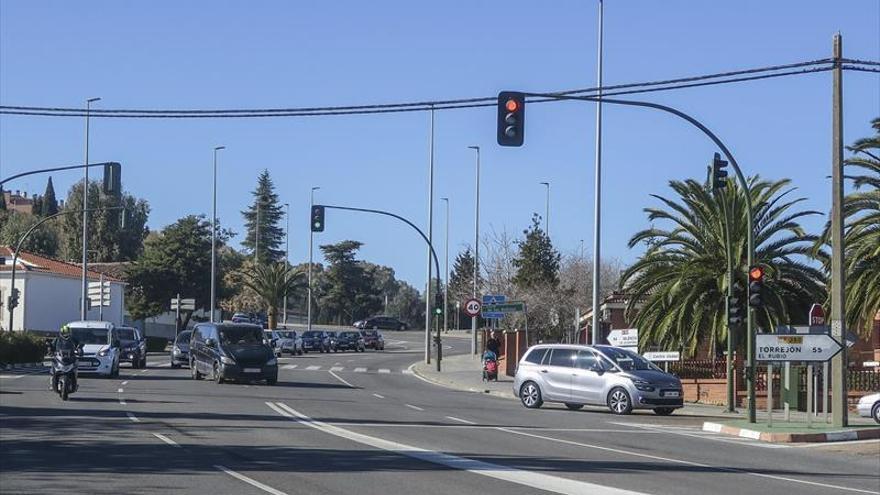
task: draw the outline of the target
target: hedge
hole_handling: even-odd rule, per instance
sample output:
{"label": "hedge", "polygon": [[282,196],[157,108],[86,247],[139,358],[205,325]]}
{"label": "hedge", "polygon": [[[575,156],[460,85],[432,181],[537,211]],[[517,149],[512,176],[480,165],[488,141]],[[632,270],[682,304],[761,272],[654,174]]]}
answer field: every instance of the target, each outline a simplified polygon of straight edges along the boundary
{"label": "hedge", "polygon": [[22,332],[18,332],[0,331],[0,363],[5,364],[12,364],[42,362],[44,358],[46,350],[45,339],[37,336]]}
{"label": "hedge", "polygon": [[147,350],[149,352],[164,352],[169,342],[169,340],[163,337],[146,336]]}

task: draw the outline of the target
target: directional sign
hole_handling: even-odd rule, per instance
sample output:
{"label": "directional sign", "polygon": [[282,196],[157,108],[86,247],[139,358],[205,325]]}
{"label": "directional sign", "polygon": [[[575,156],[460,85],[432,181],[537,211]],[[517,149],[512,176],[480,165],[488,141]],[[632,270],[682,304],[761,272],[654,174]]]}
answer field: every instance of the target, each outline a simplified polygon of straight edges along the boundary
{"label": "directional sign", "polygon": [[680,352],[676,351],[665,351],[661,352],[647,352],[643,354],[643,357],[648,360],[654,362],[673,362],[680,361]]}
{"label": "directional sign", "polygon": [[809,311],[809,326],[820,326],[826,324],[826,314],[824,308],[819,304],[814,303],[811,307]]}
{"label": "directional sign", "polygon": [[768,334],[757,334],[756,339],[757,361],[795,361],[822,362],[830,360],[842,349],[841,345],[828,334],[804,334],[790,335]]}
{"label": "directional sign", "polygon": [[478,299],[472,298],[465,301],[464,306],[464,310],[467,315],[471,317],[475,317],[479,316],[481,311],[482,305]]}
{"label": "directional sign", "polygon": [[525,302],[519,301],[512,301],[508,303],[492,304],[484,304],[482,307],[482,314],[483,318],[501,318],[505,315],[511,313],[524,312],[526,308]]}
{"label": "directional sign", "polygon": [[195,311],[195,299],[191,298],[183,298],[178,300],[177,298],[171,298],[171,310],[175,310],[179,309],[182,311]]}
{"label": "directional sign", "polygon": [[637,349],[638,345],[638,329],[616,329],[609,332],[607,339],[608,343],[613,346],[632,349],[633,350]]}
{"label": "directional sign", "polygon": [[493,304],[498,304],[506,302],[506,295],[482,295],[482,305]]}

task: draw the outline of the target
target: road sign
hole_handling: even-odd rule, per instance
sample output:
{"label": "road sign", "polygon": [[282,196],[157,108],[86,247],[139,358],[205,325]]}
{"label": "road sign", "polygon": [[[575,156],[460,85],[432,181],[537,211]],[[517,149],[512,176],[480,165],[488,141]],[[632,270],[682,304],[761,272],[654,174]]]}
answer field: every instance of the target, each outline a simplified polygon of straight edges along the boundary
{"label": "road sign", "polygon": [[89,302],[89,307],[99,307],[97,306],[109,307],[111,302],[111,283],[106,281],[103,282],[100,281],[96,282],[89,282],[88,285],[87,295]]}
{"label": "road sign", "polygon": [[183,298],[178,300],[177,298],[171,298],[171,310],[191,311],[195,311],[195,299],[191,298]]}
{"label": "road sign", "polygon": [[464,306],[464,310],[467,315],[471,317],[475,317],[479,316],[481,311],[482,305],[478,299],[472,298],[465,301]]}
{"label": "road sign", "polygon": [[525,312],[526,308],[525,302],[521,301],[512,301],[508,303],[483,304],[482,309],[482,317],[488,319],[497,318],[501,318],[510,313]]}
{"label": "road sign", "polygon": [[643,357],[650,361],[655,362],[675,362],[680,360],[680,352],[676,351],[664,351],[660,352],[647,352],[643,354]]}
{"label": "road sign", "polygon": [[841,345],[828,334],[799,334],[791,335],[769,334],[757,334],[756,339],[757,361],[797,361],[820,362],[828,361],[842,349]]}
{"label": "road sign", "polygon": [[819,304],[814,303],[811,307],[809,311],[809,326],[818,326],[826,324],[826,314],[824,308]]}
{"label": "road sign", "polygon": [[506,295],[482,295],[482,305],[493,304],[498,304],[506,302]]}
{"label": "road sign", "polygon": [[638,346],[638,329],[616,329],[609,332],[607,339],[608,343],[613,346],[632,349],[630,350],[636,350]]}

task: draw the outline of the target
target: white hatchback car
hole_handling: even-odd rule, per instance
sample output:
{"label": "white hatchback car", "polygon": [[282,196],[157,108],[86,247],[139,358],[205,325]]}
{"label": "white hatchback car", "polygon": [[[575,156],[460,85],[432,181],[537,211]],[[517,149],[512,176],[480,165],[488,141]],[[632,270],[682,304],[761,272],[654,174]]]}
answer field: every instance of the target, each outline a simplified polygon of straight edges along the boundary
{"label": "white hatchback car", "polygon": [[77,321],[67,324],[71,331],[71,337],[83,347],[82,357],[78,358],[78,373],[93,373],[108,377],[118,376],[119,370],[120,348],[120,342],[115,332],[115,327],[112,323],[103,321]]}
{"label": "white hatchback car", "polygon": [[857,410],[860,416],[873,418],[875,422],[880,423],[880,393],[873,393],[875,394],[864,395],[859,401],[857,405]]}

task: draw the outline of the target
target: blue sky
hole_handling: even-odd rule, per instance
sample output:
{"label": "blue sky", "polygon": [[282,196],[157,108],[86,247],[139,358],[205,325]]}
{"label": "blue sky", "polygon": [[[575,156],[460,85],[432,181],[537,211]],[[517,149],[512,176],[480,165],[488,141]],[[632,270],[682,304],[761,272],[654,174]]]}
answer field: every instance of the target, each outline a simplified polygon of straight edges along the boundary
{"label": "blue sky", "polygon": [[[81,107],[87,97],[102,96],[101,108],[246,108],[362,104],[494,95],[501,89],[540,91],[593,86],[596,72],[596,1],[527,2],[523,1],[374,2],[98,1],[78,2],[0,1],[0,104]],[[219,212],[223,223],[242,233],[241,214],[260,169],[270,170],[283,201],[291,204],[291,260],[297,262],[307,258],[308,190],[317,185],[317,202],[393,210],[427,225],[428,114],[231,120],[144,120],[92,119],[91,161],[121,161],[125,189],[151,202],[150,228],[160,228],[187,213],[210,213],[211,148],[226,145],[220,159]],[[880,60],[880,4],[876,0],[826,1],[734,1],[726,2],[605,0],[605,83],[610,85],[830,57],[832,34],[843,33],[845,57]],[[442,196],[451,198],[451,254],[471,242],[473,225],[473,153],[467,145],[483,147],[482,229],[520,232],[544,206],[543,180],[552,183],[551,234],[561,252],[574,252],[592,243],[594,109],[588,104],[562,103],[529,106],[524,148],[501,148],[495,144],[494,108],[437,112],[435,140],[435,234],[443,235]],[[647,95],[647,99],[676,106],[699,117],[727,143],[746,172],[772,178],[793,177],[807,208],[826,211],[830,204],[830,73]],[[641,208],[656,205],[649,193],[668,194],[667,181],[702,176],[715,148],[695,130],[669,116],[645,110],[605,107],[603,254],[631,263],[642,250],[626,248],[628,237],[648,223]],[[0,116],[0,176],[45,166],[82,162],[83,119]],[[329,211],[326,232],[317,237],[316,244],[351,238],[365,242],[361,257],[393,267],[401,277],[421,288],[425,275],[425,250],[417,236],[390,220]],[[845,141],[869,134],[869,119],[880,115],[880,78],[875,74],[845,73]],[[8,187],[42,193],[46,178],[29,178]],[[73,172],[52,176],[61,195],[80,176]],[[805,225],[816,231],[825,220],[819,217]]]}

